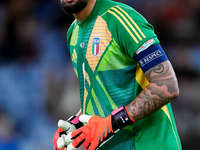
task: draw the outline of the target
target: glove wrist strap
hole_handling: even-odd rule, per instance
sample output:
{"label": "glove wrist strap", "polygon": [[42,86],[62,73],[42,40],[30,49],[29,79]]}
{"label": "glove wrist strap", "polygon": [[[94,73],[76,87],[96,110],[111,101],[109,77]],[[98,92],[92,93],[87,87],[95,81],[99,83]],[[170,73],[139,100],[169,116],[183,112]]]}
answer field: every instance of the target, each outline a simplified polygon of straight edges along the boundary
{"label": "glove wrist strap", "polygon": [[69,122],[74,125],[77,129],[83,126],[83,123],[79,121],[79,117],[77,116],[72,116],[66,121]]}
{"label": "glove wrist strap", "polygon": [[121,107],[111,112],[112,118],[112,122],[114,132],[115,131],[122,128],[135,122],[129,115],[126,110],[124,106]]}

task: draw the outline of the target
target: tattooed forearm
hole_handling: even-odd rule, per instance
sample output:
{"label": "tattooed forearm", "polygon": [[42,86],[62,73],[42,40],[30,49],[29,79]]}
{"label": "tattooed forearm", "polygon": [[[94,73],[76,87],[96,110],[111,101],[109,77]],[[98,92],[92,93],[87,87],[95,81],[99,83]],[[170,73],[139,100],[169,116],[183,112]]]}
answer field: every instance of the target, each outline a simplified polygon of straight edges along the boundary
{"label": "tattooed forearm", "polygon": [[148,86],[137,96],[135,100],[130,103],[127,107],[128,111],[132,118],[136,121],[141,119],[151,114],[156,111],[169,102],[177,97],[179,93],[177,81],[175,74],[169,61],[166,61],[148,70],[145,74],[149,82]]}

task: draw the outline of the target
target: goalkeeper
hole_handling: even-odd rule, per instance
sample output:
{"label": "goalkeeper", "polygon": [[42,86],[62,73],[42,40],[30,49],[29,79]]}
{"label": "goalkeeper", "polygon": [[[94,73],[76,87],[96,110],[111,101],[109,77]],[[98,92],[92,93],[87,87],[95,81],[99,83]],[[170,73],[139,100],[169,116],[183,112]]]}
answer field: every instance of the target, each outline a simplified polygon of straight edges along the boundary
{"label": "goalkeeper", "polygon": [[75,20],[70,27],[67,34],[67,43],[74,69],[79,81],[81,108],[81,112],[77,115],[70,118],[66,121],[61,120],[57,123],[59,128],[54,137],[54,142],[55,150],[64,149],[70,150],[75,149],[82,145],[88,150],[94,150],[98,149],[103,150],[170,150],[182,150],[181,145],[170,103],[174,99],[179,95],[179,90],[176,76],[172,66],[155,33],[152,25],[148,23],[144,17],[131,7],[121,3],[108,0],[61,0],[63,10],[67,13],[73,13]]}

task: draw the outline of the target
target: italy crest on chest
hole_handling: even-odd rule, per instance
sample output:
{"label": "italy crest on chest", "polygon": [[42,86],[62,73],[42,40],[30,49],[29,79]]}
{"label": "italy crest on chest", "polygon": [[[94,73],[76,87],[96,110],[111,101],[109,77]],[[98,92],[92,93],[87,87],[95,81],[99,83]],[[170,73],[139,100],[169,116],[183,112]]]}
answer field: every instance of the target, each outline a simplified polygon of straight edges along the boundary
{"label": "italy crest on chest", "polygon": [[93,38],[92,45],[92,52],[93,56],[97,56],[99,54],[100,48],[100,38]]}

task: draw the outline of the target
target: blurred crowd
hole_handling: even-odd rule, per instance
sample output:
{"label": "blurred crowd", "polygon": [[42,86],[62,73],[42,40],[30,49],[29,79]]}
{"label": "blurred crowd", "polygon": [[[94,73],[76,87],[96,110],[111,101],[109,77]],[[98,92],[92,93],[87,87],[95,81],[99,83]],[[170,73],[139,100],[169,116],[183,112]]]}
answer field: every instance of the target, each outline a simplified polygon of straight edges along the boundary
{"label": "blurred crowd", "polygon": [[[59,0],[1,0],[0,3],[0,150],[49,150],[54,148],[52,143],[53,135],[57,129],[57,121],[60,119],[66,119],[77,112],[80,106],[79,101],[79,93],[78,84],[70,59],[66,44],[66,33],[71,23],[74,19],[73,15],[63,13]],[[180,89],[180,96],[172,102],[173,111],[184,150],[195,150],[200,148],[200,99],[198,94],[199,90],[200,76],[200,0],[121,0],[121,2],[127,3],[141,13],[154,27],[156,33],[169,56],[173,65],[178,78]]]}

